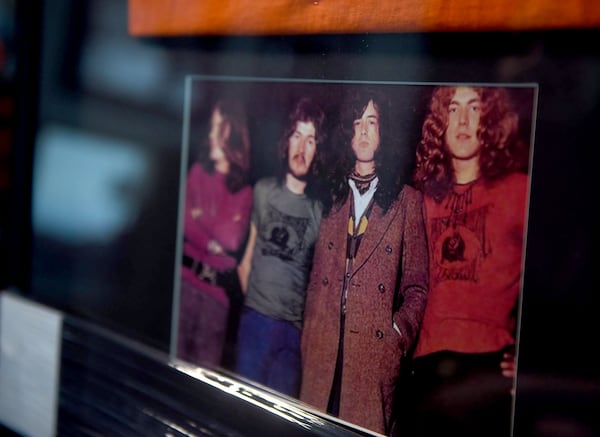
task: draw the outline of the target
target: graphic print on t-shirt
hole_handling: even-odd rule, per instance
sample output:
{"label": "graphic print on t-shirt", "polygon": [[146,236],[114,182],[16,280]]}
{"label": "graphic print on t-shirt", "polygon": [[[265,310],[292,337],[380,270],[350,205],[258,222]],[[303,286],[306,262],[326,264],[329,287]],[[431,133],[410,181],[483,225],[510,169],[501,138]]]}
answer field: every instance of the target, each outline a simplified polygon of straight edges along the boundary
{"label": "graphic print on t-shirt", "polygon": [[434,284],[448,280],[456,280],[478,282],[478,270],[483,260],[491,251],[486,235],[486,219],[491,206],[487,205],[480,208],[460,214],[452,214],[445,217],[431,219],[431,251],[433,255],[432,266],[434,270],[432,277]]}
{"label": "graphic print on t-shirt", "polygon": [[304,250],[305,235],[309,224],[309,219],[296,217],[285,214],[275,209],[272,205],[268,205],[268,209],[265,215],[265,219],[259,230],[260,236],[264,243],[262,250],[262,255],[267,256],[274,256],[279,258],[284,261],[289,261],[293,259],[295,255]]}

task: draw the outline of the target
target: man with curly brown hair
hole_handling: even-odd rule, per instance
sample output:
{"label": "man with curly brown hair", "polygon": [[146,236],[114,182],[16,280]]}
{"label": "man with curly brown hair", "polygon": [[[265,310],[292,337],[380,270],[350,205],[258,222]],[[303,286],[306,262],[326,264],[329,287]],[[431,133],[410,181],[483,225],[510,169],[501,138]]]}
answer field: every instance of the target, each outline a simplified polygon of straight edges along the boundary
{"label": "man with curly brown hair", "polygon": [[417,166],[414,179],[416,186],[423,192],[430,263],[430,292],[414,357],[413,383],[417,394],[416,434],[428,435],[432,432],[458,432],[462,435],[509,435],[512,379],[502,376],[501,362],[510,363],[514,355],[517,309],[521,283],[528,184],[528,177],[523,171],[527,162],[527,149],[518,138],[518,116],[511,109],[507,89],[497,87],[443,86],[434,90],[417,151]]}

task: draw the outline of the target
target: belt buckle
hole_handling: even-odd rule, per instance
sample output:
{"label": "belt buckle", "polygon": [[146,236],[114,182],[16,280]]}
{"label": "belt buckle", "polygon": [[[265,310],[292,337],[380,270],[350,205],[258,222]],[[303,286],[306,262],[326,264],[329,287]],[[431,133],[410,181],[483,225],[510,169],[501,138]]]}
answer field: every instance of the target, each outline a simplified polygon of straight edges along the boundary
{"label": "belt buckle", "polygon": [[[197,273],[198,278],[212,285],[216,285],[216,279],[217,274],[215,269],[205,263],[197,261],[195,264],[194,269]],[[200,269],[197,268],[200,267]]]}

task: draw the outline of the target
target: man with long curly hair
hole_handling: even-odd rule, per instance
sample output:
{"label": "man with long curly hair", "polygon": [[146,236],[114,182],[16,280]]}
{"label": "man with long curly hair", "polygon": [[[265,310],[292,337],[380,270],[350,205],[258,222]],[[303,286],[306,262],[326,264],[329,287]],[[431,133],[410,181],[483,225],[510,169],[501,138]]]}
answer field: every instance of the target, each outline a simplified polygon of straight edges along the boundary
{"label": "man with long curly hair", "polygon": [[[509,435],[512,378],[504,377],[501,365],[510,366],[514,355],[517,307],[522,271],[528,178],[523,171],[527,164],[527,149],[518,137],[518,116],[511,109],[507,89],[496,87],[443,86],[434,90],[417,151],[417,164],[414,180],[416,187],[423,191],[430,263],[430,292],[414,357],[413,381],[418,396],[415,434],[420,435],[441,432],[462,435]],[[511,376],[510,368],[504,374]]]}
{"label": "man with long curly hair", "polygon": [[340,156],[333,167],[330,184],[331,197],[321,224],[307,296],[302,342],[303,375],[300,398],[307,403],[347,421],[381,433],[389,433],[393,398],[402,359],[413,346],[425,306],[427,291],[427,252],[422,211],[422,198],[419,192],[402,184],[402,175],[397,170],[402,163],[399,157],[405,150],[391,134],[389,118],[389,100],[374,89],[358,87],[342,105],[342,115],[335,147]]}
{"label": "man with long curly hair", "polygon": [[281,163],[281,173],[279,178],[263,178],[254,187],[254,200],[249,241],[241,266],[243,288],[246,292],[245,306],[240,321],[238,343],[237,373],[291,396],[297,397],[300,383],[300,340],[307,284],[322,213],[322,205],[316,194],[316,187],[319,183],[318,172],[323,161],[325,143],[325,113],[314,100],[304,97],[297,101],[288,118],[288,123],[279,144],[279,156]]}

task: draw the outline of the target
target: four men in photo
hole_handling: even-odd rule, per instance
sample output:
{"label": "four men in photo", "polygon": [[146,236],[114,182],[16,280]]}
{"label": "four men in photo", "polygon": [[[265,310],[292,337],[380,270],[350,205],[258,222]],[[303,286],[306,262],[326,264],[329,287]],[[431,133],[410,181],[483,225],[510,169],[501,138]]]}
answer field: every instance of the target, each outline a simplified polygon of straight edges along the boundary
{"label": "four men in photo", "polygon": [[[255,183],[249,241],[238,269],[246,300],[239,326],[236,372],[356,425],[387,435],[402,431],[426,435],[431,432],[459,432],[463,435],[508,435],[515,360],[516,324],[521,283],[526,215],[528,148],[519,136],[517,118],[505,87],[440,86],[433,90],[417,150],[412,187],[405,172],[407,150],[412,149],[392,116],[390,99],[376,87],[355,85],[342,102],[336,129],[326,140],[325,112],[315,101],[305,97],[296,102],[278,148],[283,170],[277,178],[264,178]],[[409,384],[397,395],[400,374],[409,375]],[[468,395],[460,391],[466,381],[473,386]]]}

